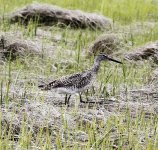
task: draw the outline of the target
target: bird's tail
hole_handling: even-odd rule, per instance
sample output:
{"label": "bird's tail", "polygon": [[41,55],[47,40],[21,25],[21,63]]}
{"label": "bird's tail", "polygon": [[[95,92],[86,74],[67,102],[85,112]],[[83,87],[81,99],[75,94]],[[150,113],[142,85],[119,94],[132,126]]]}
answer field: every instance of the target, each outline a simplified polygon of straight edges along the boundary
{"label": "bird's tail", "polygon": [[42,90],[51,90],[51,86],[48,84],[41,85],[43,84],[39,85],[38,84],[38,88],[40,88]]}
{"label": "bird's tail", "polygon": [[[42,81],[42,84],[39,84],[38,87],[39,88],[42,90],[51,90],[51,88],[50,84],[46,84],[46,83]],[[40,81],[40,83],[41,83],[41,82]]]}

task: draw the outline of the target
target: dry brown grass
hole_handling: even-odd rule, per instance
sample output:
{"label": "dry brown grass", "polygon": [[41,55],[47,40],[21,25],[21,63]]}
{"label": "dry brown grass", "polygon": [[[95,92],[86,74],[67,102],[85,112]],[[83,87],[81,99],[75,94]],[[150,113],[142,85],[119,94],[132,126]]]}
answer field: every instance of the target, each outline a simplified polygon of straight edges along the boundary
{"label": "dry brown grass", "polygon": [[152,42],[154,43],[150,43],[145,45],[141,47],[139,47],[135,50],[132,51],[134,52],[127,53],[125,57],[126,57],[126,59],[138,61],[138,60],[149,59],[151,58],[152,59],[156,62],[158,62],[158,42]]}
{"label": "dry brown grass", "polygon": [[120,34],[106,34],[99,36],[94,42],[93,40],[93,44],[92,42],[89,48],[89,54],[88,54],[89,56],[98,54],[99,53],[104,53],[108,55],[112,54],[118,51],[122,47],[124,42],[123,39]]}
{"label": "dry brown grass", "polygon": [[78,10],[69,10],[61,8],[56,6],[45,4],[34,3],[16,11],[8,16],[11,22],[18,22],[19,20],[23,23],[27,25],[30,20],[37,22],[38,24],[49,25],[59,24],[62,25],[68,25],[74,28],[86,28],[88,27],[92,29],[101,28],[106,28],[110,26],[111,24],[111,20],[101,15],[99,15],[92,13],[86,13],[82,11]]}

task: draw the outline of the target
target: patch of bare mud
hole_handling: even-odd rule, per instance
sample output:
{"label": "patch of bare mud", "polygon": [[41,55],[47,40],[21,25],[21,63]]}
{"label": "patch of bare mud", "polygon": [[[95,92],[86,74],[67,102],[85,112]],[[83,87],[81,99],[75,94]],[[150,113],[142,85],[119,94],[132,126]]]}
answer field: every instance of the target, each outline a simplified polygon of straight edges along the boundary
{"label": "patch of bare mud", "polygon": [[[1,108],[2,116],[2,128],[6,127],[12,131],[13,138],[18,141],[23,123],[25,118],[25,127],[29,130],[35,138],[41,128],[43,132],[49,131],[52,136],[52,143],[54,143],[59,132],[62,137],[62,144],[66,143],[68,136],[71,142],[70,144],[73,148],[74,143],[79,142],[81,145],[87,143],[89,139],[88,133],[85,131],[76,130],[79,126],[93,128],[95,123],[97,129],[104,137],[107,121],[108,119],[113,116],[117,117],[125,115],[126,113],[130,114],[130,118],[134,118],[144,114],[145,119],[149,119],[154,116],[158,114],[158,89],[157,84],[153,84],[149,86],[144,86],[143,88],[137,89],[132,90],[124,92],[125,91],[120,92],[117,97],[109,98],[98,98],[92,97],[92,101],[105,101],[101,104],[87,104],[79,103],[79,98],[74,94],[70,100],[70,106],[68,107],[64,105],[64,95],[60,95],[52,91],[46,92],[42,92],[39,90],[32,90],[23,88],[21,87],[19,91],[16,87],[11,86],[10,90],[10,101],[8,106],[3,104]],[[111,139],[115,143],[117,148],[117,141],[118,137],[114,127],[113,132]],[[144,133],[142,133],[141,139]],[[64,127],[66,123],[66,128]],[[128,135],[123,135],[126,137]],[[126,118],[124,121],[126,122]]]}

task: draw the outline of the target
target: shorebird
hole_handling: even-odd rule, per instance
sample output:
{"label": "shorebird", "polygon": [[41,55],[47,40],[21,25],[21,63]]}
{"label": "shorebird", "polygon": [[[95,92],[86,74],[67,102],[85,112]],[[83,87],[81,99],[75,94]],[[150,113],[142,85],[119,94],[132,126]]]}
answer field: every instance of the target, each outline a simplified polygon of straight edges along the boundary
{"label": "shorebird", "polygon": [[86,103],[86,102],[82,100],[81,93],[87,89],[91,86],[92,86],[94,81],[95,81],[97,73],[98,73],[100,67],[101,61],[105,61],[107,60],[122,64],[122,62],[116,60],[111,58],[104,54],[99,54],[95,59],[92,68],[83,72],[74,74],[69,76],[63,77],[62,77],[51,82],[47,84],[39,85],[38,87],[42,89],[40,90],[49,90],[56,89],[58,93],[66,94],[65,99],[65,105],[70,103],[69,102],[69,101],[72,94],[78,93],[80,98],[80,102],[82,103]]}

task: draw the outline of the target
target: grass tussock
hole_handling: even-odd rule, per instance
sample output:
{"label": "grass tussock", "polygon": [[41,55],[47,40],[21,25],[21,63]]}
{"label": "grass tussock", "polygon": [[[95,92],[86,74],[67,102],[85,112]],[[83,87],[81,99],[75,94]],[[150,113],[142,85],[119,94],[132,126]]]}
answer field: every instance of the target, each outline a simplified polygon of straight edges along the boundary
{"label": "grass tussock", "polygon": [[158,44],[156,41],[155,43],[151,43],[144,45],[146,46],[140,47],[136,50],[135,51],[128,54],[127,53],[127,57],[126,55],[127,59],[138,61],[137,60],[145,59],[149,59],[149,58],[154,60],[157,61],[158,59],[157,60],[158,52]]}
{"label": "grass tussock", "polygon": [[69,26],[73,28],[83,28],[83,29],[87,28],[94,29],[99,28],[97,29],[104,28],[109,28],[111,25],[111,21],[110,19],[103,16],[92,13],[86,13],[82,11],[76,10],[69,10],[61,8],[56,6],[45,4],[34,3],[34,4],[29,5],[24,8],[20,10],[18,10],[10,14],[8,18],[12,23],[21,22],[27,25],[31,19],[33,22],[37,22],[37,24],[49,26],[52,25],[57,24],[63,27],[64,26]]}

